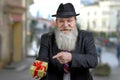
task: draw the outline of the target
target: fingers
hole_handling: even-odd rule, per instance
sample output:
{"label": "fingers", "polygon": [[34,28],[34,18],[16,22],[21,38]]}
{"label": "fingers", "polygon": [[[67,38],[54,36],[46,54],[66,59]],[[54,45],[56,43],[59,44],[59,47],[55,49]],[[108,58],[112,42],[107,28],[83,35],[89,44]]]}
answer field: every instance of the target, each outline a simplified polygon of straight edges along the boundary
{"label": "fingers", "polygon": [[66,52],[61,52],[52,57],[53,59],[57,59],[61,64],[64,64],[70,62],[72,59],[72,55],[70,53]]}
{"label": "fingers", "polygon": [[34,78],[39,80],[40,78],[41,77],[35,76]]}
{"label": "fingers", "polygon": [[56,54],[58,55],[53,56],[53,59],[57,59],[63,55],[60,53]]}
{"label": "fingers", "polygon": [[60,60],[58,61],[62,64],[65,64],[66,63],[65,60]]}
{"label": "fingers", "polygon": [[57,59],[62,65],[64,63],[64,59],[62,57],[63,54],[61,53],[56,54],[58,55],[53,56],[53,59]]}
{"label": "fingers", "polygon": [[59,58],[56,58],[61,64],[65,64],[67,62],[61,57],[57,57]]}

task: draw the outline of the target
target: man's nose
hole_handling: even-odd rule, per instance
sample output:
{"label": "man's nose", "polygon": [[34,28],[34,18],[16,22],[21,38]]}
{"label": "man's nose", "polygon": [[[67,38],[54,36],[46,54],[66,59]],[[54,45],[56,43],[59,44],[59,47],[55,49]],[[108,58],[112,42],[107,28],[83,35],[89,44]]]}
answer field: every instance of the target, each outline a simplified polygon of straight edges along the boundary
{"label": "man's nose", "polygon": [[66,27],[70,25],[68,22],[64,22],[64,27]]}

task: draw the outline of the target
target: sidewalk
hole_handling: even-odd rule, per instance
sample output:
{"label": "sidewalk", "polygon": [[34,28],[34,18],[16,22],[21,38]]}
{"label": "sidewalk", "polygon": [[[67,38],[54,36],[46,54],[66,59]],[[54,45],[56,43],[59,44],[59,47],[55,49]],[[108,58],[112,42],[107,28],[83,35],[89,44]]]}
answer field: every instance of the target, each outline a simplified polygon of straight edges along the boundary
{"label": "sidewalk", "polygon": [[9,66],[8,66],[0,71],[0,80],[35,80],[37,79],[33,79],[31,75],[30,77],[30,74],[29,69],[35,59],[34,57],[28,57],[21,62],[12,64]]}
{"label": "sidewalk", "polygon": [[23,60],[20,62],[16,63],[12,63],[9,65],[4,67],[4,69],[9,70],[11,69],[12,70],[20,71],[26,69],[32,64],[35,59],[34,57],[27,57],[27,58]]}
{"label": "sidewalk", "polygon": [[96,76],[94,76],[94,80],[120,80],[120,67],[113,67],[115,68],[111,68],[111,72],[110,76],[106,77]]}
{"label": "sidewalk", "polygon": [[116,56],[116,49],[114,48],[107,48],[103,47],[103,50],[101,58],[102,59],[102,63],[106,63],[109,64],[110,68],[111,66],[111,72],[110,76],[106,77],[94,76],[94,80],[120,80],[120,66],[118,66],[118,62]]}

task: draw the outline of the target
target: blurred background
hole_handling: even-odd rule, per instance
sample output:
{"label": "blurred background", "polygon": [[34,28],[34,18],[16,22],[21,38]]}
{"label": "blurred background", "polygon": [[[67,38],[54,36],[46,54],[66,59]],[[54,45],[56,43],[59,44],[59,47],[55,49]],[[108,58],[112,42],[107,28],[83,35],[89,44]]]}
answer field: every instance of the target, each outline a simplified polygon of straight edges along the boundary
{"label": "blurred background", "polygon": [[77,25],[78,25],[80,29],[87,30],[93,32],[96,48],[98,52],[98,57],[99,61],[98,68],[94,70],[91,70],[95,80],[118,80],[120,79],[119,75],[120,75],[120,63],[118,59],[117,48],[118,44],[120,44],[120,0],[0,0],[0,80],[35,80],[30,76],[29,69],[29,68],[32,64],[38,54],[38,52],[40,45],[39,46],[40,39],[42,34],[54,30],[56,25],[55,22],[55,18],[51,17],[51,15],[56,14],[56,11],[60,3],[72,2],[75,7],[76,13],[80,13],[80,14],[77,18]]}

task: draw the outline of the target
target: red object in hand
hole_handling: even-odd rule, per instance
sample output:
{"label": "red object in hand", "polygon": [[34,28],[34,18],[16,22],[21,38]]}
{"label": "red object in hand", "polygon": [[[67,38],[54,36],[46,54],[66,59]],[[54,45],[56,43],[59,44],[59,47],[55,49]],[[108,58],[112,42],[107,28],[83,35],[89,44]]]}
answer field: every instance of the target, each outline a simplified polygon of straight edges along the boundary
{"label": "red object in hand", "polygon": [[46,75],[46,72],[48,67],[48,63],[43,61],[36,60],[30,68],[30,73],[34,79],[34,77],[39,77],[40,77],[40,78]]}
{"label": "red object in hand", "polygon": [[46,67],[41,65],[44,63],[41,61],[35,61],[33,64],[33,66],[36,66],[36,70],[34,72],[34,76],[32,77],[38,76],[38,70],[42,70],[43,69],[45,73],[46,71]]}

